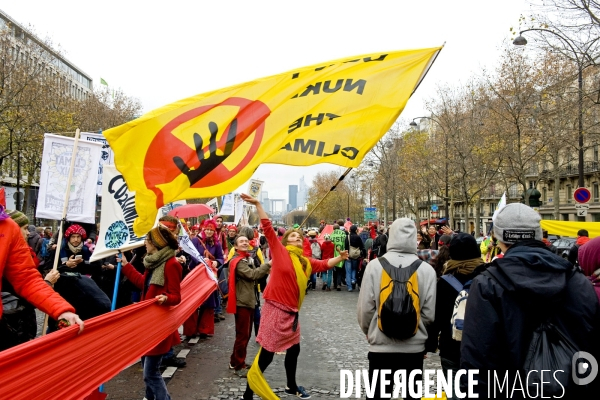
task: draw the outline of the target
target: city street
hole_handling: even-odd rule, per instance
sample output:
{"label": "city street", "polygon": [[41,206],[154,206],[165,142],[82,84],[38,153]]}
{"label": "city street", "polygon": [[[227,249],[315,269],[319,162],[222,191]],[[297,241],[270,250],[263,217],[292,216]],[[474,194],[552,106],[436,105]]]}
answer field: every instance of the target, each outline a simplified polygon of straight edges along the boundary
{"label": "city street", "polygon": [[[313,398],[339,398],[340,369],[368,369],[367,351],[368,345],[357,323],[356,310],[358,291],[348,293],[343,287],[341,292],[324,292],[320,290],[311,291],[307,296],[300,314],[302,338],[297,377],[298,384],[308,389]],[[232,315],[227,315],[226,320],[216,324],[215,336],[206,340],[201,340],[196,344],[189,344],[187,340],[175,349],[176,354],[181,350],[189,349],[186,359],[187,366],[176,371],[171,379],[166,379],[169,391],[173,399],[239,399],[245,389],[246,379],[237,377],[227,368],[234,340],[234,319]],[[105,385],[105,390],[108,394],[108,399],[131,400],[140,400],[144,398],[144,384],[142,378],[141,364],[138,362],[125,370]],[[285,355],[276,355],[273,362],[266,371],[265,376],[277,395],[290,398],[283,392],[286,383],[283,363]],[[425,363],[425,368],[440,369],[439,356],[430,354]],[[248,347],[247,363],[251,363],[258,349],[253,336]]]}

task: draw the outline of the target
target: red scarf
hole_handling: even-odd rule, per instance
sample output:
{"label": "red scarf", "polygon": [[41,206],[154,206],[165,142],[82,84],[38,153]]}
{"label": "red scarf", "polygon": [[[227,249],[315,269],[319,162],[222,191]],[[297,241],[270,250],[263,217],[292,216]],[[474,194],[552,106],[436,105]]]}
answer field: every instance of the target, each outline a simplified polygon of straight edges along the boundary
{"label": "red scarf", "polygon": [[227,313],[235,314],[237,310],[236,303],[236,280],[235,278],[236,268],[239,261],[250,256],[248,252],[240,251],[236,250],[235,256],[229,263],[229,290],[227,306]]}

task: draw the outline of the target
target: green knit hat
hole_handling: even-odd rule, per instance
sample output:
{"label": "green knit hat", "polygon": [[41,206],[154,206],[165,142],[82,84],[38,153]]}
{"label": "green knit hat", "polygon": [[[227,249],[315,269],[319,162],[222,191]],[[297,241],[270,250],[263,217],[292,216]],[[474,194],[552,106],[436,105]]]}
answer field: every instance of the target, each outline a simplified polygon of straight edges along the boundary
{"label": "green knit hat", "polygon": [[6,210],[6,212],[14,221],[16,223],[21,227],[29,225],[29,221],[26,215],[19,211],[13,210]]}

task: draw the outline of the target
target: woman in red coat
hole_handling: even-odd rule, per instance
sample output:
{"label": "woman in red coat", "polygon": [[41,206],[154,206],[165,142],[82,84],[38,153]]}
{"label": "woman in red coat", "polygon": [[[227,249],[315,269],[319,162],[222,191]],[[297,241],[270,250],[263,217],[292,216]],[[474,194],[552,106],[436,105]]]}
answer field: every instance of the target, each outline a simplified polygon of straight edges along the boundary
{"label": "woman in red coat", "polygon": [[300,352],[300,334],[299,311],[303,302],[309,276],[313,273],[326,271],[342,261],[348,259],[348,251],[341,251],[338,257],[328,259],[318,260],[304,256],[303,247],[304,238],[301,229],[293,229],[286,232],[280,243],[267,215],[258,200],[242,193],[241,199],[255,206],[262,225],[272,254],[272,267],[269,282],[263,294],[265,302],[261,312],[261,324],[257,339],[261,347],[248,374],[248,384],[242,399],[252,400],[254,391],[262,398],[276,398],[262,374],[272,361],[275,353],[286,351],[285,364],[287,383],[285,393],[304,399],[310,398],[310,394],[301,386],[296,383],[297,360]]}
{"label": "woman in red coat", "polygon": [[[147,234],[145,242],[147,253],[143,261],[145,272],[141,274],[124,258],[123,272],[132,283],[141,290],[143,300],[156,299],[159,305],[170,306],[179,304],[181,300],[180,291],[180,285],[182,274],[182,265],[176,260],[175,255],[179,248],[177,238],[165,227],[159,226],[154,228]],[[169,351],[171,347],[180,343],[179,333],[175,331],[147,354],[142,359],[144,381],[146,385],[146,398],[150,400],[167,400],[171,399],[159,369],[163,355]]]}

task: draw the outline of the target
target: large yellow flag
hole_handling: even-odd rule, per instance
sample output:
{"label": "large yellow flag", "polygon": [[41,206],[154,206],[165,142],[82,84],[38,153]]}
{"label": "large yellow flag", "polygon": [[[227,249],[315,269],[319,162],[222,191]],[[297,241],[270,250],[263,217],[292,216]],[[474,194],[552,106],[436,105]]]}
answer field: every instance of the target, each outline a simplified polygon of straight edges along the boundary
{"label": "large yellow flag", "polygon": [[371,54],[327,62],[191,97],[157,109],[135,120],[103,132],[115,154],[115,164],[124,177],[130,190],[136,191],[136,207],[139,217],[134,226],[135,234],[144,234],[153,226],[158,208],[175,200],[218,196],[232,191],[247,181],[261,163],[276,163],[292,165],[307,165],[329,163],[354,168],[395,121],[441,49],[433,48]]}

